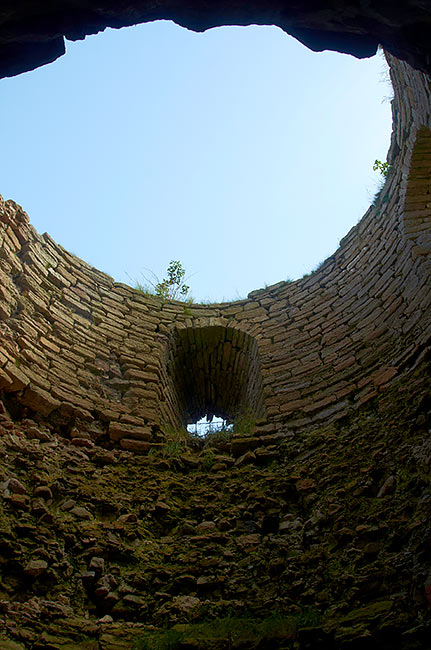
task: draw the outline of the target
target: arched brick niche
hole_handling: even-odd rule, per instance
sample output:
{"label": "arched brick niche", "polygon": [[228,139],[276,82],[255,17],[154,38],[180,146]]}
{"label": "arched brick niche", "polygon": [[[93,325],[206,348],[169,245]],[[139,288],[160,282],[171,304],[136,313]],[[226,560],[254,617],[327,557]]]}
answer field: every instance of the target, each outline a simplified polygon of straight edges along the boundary
{"label": "arched brick niche", "polygon": [[412,252],[416,255],[425,255],[431,252],[431,130],[423,126],[418,131],[412,154],[404,207],[404,232],[406,237],[416,244]]}
{"label": "arched brick niche", "polygon": [[[431,124],[429,77],[406,64],[389,57],[395,96],[393,103],[393,131],[389,157],[391,170],[378,198],[317,272],[291,283],[284,282],[251,293],[247,300],[207,306],[160,302],[110,278],[58,246],[47,234],[39,235],[29,223],[27,215],[14,201],[0,201],[0,395],[14,414],[47,420],[68,434],[76,425],[93,437],[105,436],[131,449],[134,445],[126,440],[157,438],[164,424],[179,422],[210,408],[231,415],[239,406],[211,401],[211,388],[197,404],[190,396],[199,394],[191,376],[196,366],[197,332],[211,335],[219,325],[217,351],[225,349],[226,333],[244,332],[243,342],[230,362],[252,356],[244,363],[262,380],[241,380],[240,402],[256,406],[262,394],[263,431],[274,428],[281,433],[332,421],[360,407],[400,377],[404,377],[431,349],[431,267],[429,249],[428,193],[431,180],[428,149]],[[215,368],[208,358],[204,370],[209,381],[224,387],[223,362]]]}
{"label": "arched brick niche", "polygon": [[174,328],[169,341],[168,350],[167,372],[169,379],[170,402],[172,406],[172,420],[179,422],[183,425],[193,423],[206,416],[215,416],[232,421],[239,417],[250,416],[255,420],[263,417],[262,375],[257,342],[254,338],[242,330],[220,324],[201,325],[199,321],[191,327]]}

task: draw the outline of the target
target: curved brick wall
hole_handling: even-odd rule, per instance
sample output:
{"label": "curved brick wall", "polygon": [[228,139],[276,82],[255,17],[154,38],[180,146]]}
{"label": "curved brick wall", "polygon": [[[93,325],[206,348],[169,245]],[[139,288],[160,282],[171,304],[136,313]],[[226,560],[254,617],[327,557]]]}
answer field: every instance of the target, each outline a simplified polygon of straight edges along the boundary
{"label": "curved brick wall", "polygon": [[144,449],[160,440],[163,424],[177,425],[206,411],[231,417],[242,410],[250,411],[258,419],[257,433],[285,432],[329,421],[349,413],[384,389],[390,381],[408,371],[426,354],[430,339],[430,258],[431,162],[430,79],[405,63],[389,58],[395,94],[393,106],[394,126],[390,151],[391,171],[377,201],[342,241],[339,248],[313,275],[291,283],[281,283],[250,294],[247,300],[210,306],[163,303],[111,279],[64,250],[46,234],[40,235],[29,225],[27,216],[14,201],[0,202],[0,392],[9,409],[21,416],[24,408],[33,417],[47,419],[72,437],[78,428],[91,437],[106,436],[127,449]]}

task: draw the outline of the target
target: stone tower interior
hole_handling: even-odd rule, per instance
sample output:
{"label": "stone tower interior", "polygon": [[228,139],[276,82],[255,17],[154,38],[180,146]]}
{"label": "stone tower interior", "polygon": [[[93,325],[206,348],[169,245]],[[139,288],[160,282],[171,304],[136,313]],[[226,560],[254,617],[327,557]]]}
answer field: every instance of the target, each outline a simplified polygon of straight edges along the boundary
{"label": "stone tower interior", "polygon": [[[219,2],[213,6],[200,0],[116,3],[79,0],[29,3],[5,2],[0,11],[0,76],[16,75],[49,62],[64,54],[64,38],[77,39],[104,29],[164,18],[198,31],[225,24],[276,24],[314,50],[332,49],[363,57],[372,55],[380,43],[385,49],[394,90],[392,139],[388,155],[390,170],[377,200],[316,272],[292,283],[280,282],[236,302],[207,305],[165,302],[112,280],[31,227],[27,214],[12,200],[0,200],[0,520],[0,647],[4,650],[99,650],[184,648],[269,648],[292,649],[429,648],[431,602],[430,381],[431,301],[431,2],[405,2],[402,7],[374,2]],[[235,421],[233,429],[200,441],[186,433],[183,426],[208,414]]]}

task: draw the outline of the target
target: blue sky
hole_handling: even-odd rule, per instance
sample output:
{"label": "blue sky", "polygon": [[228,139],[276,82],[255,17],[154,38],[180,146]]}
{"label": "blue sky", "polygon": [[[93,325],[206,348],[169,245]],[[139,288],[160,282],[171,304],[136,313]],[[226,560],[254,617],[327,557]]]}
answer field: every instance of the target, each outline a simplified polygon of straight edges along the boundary
{"label": "blue sky", "polygon": [[375,158],[385,160],[391,132],[390,89],[384,73],[385,65],[381,56],[362,61],[332,52],[313,53],[276,27],[228,27],[197,34],[165,21],[111,31],[67,45],[67,55],[52,64],[20,76],[0,81],[0,118],[3,125],[0,194],[21,204],[39,232],[48,232],[60,245],[126,284],[142,282],[149,269],[161,278],[171,260],[180,260],[187,271],[195,300],[228,300],[246,296],[249,291],[289,278],[297,279],[335,251],[339,241],[366,211],[379,180],[372,167]]}

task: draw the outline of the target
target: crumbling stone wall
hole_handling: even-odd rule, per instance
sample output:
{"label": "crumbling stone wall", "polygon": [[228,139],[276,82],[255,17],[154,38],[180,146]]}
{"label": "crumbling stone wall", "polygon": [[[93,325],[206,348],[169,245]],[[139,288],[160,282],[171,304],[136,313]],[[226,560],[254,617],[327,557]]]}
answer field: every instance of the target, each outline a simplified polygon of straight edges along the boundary
{"label": "crumbling stone wall", "polygon": [[[67,434],[79,427],[95,438],[106,435],[126,449],[142,448],[160,438],[164,424],[177,425],[207,411],[231,417],[246,409],[257,421],[257,433],[295,431],[344,416],[374,397],[396,377],[409,371],[428,351],[430,339],[430,212],[431,144],[430,83],[426,75],[389,56],[395,95],[393,106],[394,125],[389,158],[392,168],[380,195],[357,226],[346,235],[337,251],[313,274],[291,283],[281,282],[266,289],[252,292],[246,300],[208,306],[161,302],[110,278],[64,250],[46,234],[39,236],[20,207],[11,200],[0,203],[0,391],[10,410],[50,420]],[[205,344],[215,336],[213,347]],[[232,385],[237,392],[232,401]]]}

